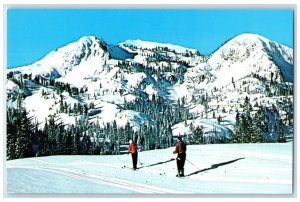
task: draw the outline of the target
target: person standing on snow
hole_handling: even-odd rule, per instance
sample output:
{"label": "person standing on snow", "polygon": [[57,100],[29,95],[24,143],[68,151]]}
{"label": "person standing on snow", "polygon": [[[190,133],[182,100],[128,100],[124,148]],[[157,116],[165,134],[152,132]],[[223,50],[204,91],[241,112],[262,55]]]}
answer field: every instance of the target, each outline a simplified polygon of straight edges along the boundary
{"label": "person standing on snow", "polygon": [[135,170],[137,169],[137,165],[138,157],[137,147],[133,142],[132,140],[129,141],[128,154],[131,153],[132,158],[133,168],[131,169]]}
{"label": "person standing on snow", "polygon": [[180,135],[178,138],[178,141],[175,147],[175,151],[173,151],[173,154],[177,154],[177,158],[176,158],[178,174],[177,173],[176,177],[184,177],[184,166],[186,158],[186,146],[184,142],[183,143],[182,139]]}

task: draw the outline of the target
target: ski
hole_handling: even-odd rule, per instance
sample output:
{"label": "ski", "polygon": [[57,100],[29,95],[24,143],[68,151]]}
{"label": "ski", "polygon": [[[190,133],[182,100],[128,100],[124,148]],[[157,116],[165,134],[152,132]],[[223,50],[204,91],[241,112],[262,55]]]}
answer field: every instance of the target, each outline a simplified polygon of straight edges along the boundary
{"label": "ski", "polygon": [[135,170],[140,169],[138,168],[134,169],[125,165],[120,168],[122,169],[129,169],[133,171],[137,171]]}

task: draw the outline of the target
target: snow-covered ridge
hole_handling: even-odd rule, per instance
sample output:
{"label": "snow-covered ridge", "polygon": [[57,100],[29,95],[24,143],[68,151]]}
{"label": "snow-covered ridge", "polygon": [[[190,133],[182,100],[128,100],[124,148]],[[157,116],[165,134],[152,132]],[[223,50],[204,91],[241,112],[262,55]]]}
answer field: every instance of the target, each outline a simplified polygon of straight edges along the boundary
{"label": "snow-covered ridge", "polygon": [[180,46],[167,43],[161,43],[155,42],[145,41],[138,39],[136,40],[127,40],[124,42],[118,44],[121,46],[133,46],[138,48],[142,48],[153,49],[157,47],[163,47],[167,48],[171,50],[173,50],[177,53],[184,53],[188,51],[194,53],[198,52],[197,51],[196,49],[187,48]]}

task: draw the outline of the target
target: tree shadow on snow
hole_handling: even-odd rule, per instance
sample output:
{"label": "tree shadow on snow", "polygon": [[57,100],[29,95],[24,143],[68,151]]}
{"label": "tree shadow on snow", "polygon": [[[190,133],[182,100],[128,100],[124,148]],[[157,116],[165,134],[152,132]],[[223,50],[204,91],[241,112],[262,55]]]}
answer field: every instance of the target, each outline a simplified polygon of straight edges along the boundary
{"label": "tree shadow on snow", "polygon": [[209,168],[207,168],[200,170],[197,171],[189,174],[184,176],[189,176],[197,174],[203,172],[214,169],[218,168],[218,167],[233,163],[239,160],[243,159],[245,158],[240,158],[233,160],[229,161],[216,164],[211,165],[211,167]]}
{"label": "tree shadow on snow", "polygon": [[139,167],[136,169],[140,169],[146,167],[150,167],[162,164],[170,162],[175,160],[175,158],[173,158],[169,159],[169,160],[156,163],[149,165]]}

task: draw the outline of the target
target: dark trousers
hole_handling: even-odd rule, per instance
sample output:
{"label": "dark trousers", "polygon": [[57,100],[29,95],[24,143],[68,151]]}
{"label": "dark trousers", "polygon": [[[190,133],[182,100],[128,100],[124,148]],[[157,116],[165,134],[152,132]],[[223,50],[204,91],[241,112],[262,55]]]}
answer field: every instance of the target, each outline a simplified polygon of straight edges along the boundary
{"label": "dark trousers", "polygon": [[180,153],[182,154],[178,154],[177,158],[176,161],[177,159],[177,164],[178,174],[180,175],[184,175],[184,166],[186,158],[186,153]]}
{"label": "dark trousers", "polygon": [[135,153],[130,154],[132,155],[132,157],[133,169],[136,169],[137,167],[138,153],[137,152]]}

